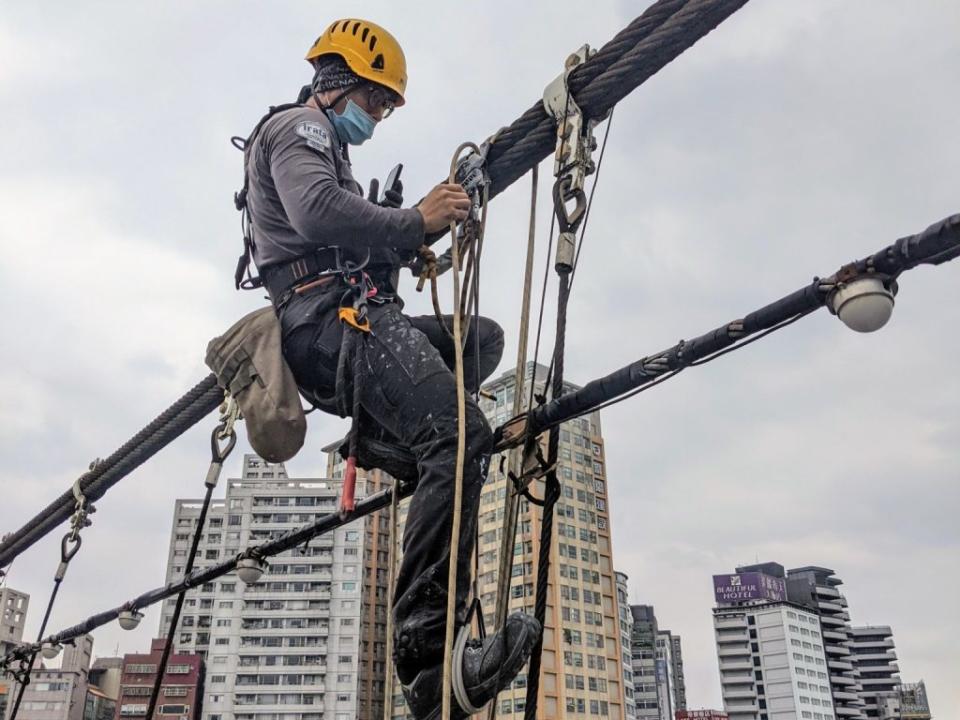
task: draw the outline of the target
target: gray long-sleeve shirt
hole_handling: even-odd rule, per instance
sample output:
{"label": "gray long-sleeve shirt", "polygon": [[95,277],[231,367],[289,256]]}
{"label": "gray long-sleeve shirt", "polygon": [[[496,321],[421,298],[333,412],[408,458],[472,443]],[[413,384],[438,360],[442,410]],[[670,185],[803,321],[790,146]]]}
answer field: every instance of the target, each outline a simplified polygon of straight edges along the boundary
{"label": "gray long-sleeve shirt", "polygon": [[324,112],[312,107],[301,107],[280,112],[265,122],[250,149],[247,169],[249,176],[248,202],[254,230],[254,259],[259,269],[279,263],[288,262],[323,247],[337,246],[362,259],[368,247],[374,251],[373,261],[395,258],[394,250],[413,251],[424,241],[423,216],[415,209],[383,208],[365,199],[351,172],[349,163],[343,155],[337,135]]}

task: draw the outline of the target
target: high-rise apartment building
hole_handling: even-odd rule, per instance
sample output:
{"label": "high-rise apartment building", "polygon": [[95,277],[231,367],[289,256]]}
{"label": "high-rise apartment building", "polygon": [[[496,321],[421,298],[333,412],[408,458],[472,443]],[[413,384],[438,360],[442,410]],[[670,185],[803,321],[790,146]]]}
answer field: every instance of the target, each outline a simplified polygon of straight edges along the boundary
{"label": "high-rise apartment building", "polygon": [[632,624],[631,639],[631,651],[632,671],[634,682],[634,701],[636,717],[640,720],[659,720],[660,716],[656,666],[657,652],[656,643],[658,632],[657,622],[653,607],[648,605],[631,605]]}
{"label": "high-rise apartment building", "polygon": [[634,686],[631,649],[632,639],[633,620],[628,595],[628,576],[621,572],[615,572],[617,587],[617,599],[622,651],[622,667],[624,687],[624,713],[626,720],[636,720],[636,710],[634,702]]}
{"label": "high-rise apartment building", "polygon": [[[599,412],[561,424],[558,475],[564,490],[555,510],[540,683],[537,720],[551,720],[580,714],[620,720],[627,718],[624,681],[624,648],[621,636],[616,582],[614,576],[608,502],[606,462]],[[492,627],[495,609],[504,499],[513,489],[498,456],[494,456],[480,499],[477,587],[486,627]],[[541,509],[521,498],[513,556],[513,569],[509,592],[509,610],[533,613],[540,543]],[[516,388],[512,370],[486,385],[479,405],[494,428],[511,417]],[[523,717],[528,679],[524,670],[498,698],[497,717]],[[548,368],[528,363],[525,382],[527,392],[532,382],[537,393],[542,392]],[[397,690],[394,699],[394,718],[406,718],[404,701]],[[543,497],[543,481],[534,481],[529,489],[536,497]],[[401,532],[405,508],[401,507]]]}
{"label": "high-rise apartment building", "polygon": [[655,676],[657,688],[658,717],[662,720],[673,720],[677,711],[686,709],[685,679],[684,680],[680,637],[672,634],[669,630],[658,630],[655,643],[656,647],[655,656]]}
{"label": "high-rise apartment building", "polygon": [[[623,658],[611,540],[606,463],[599,412],[564,423],[560,426],[558,474],[563,494],[556,505],[548,590],[548,603],[543,639],[542,674],[538,704],[538,719],[563,718],[575,713],[620,719],[625,717]],[[503,521],[503,498],[513,489],[497,458],[493,458],[489,478],[481,494],[479,526],[479,593],[489,627],[495,606],[498,559]],[[521,499],[510,593],[510,610],[533,611],[540,544],[541,509]],[[481,408],[494,428],[507,420],[511,415],[516,388],[512,371],[483,387],[488,397],[481,399]],[[499,717],[523,714],[527,676],[520,674],[512,687],[499,696]],[[536,392],[542,392],[548,369],[529,362],[526,373],[526,393],[532,382]],[[543,496],[543,482],[537,481],[530,487],[535,496]],[[567,383],[568,391],[577,387]]]}
{"label": "high-rise apartment building", "polygon": [[[29,604],[29,595],[7,587],[0,587],[0,655],[5,655],[22,641],[26,614]],[[7,711],[16,685],[10,675],[0,674],[0,719],[7,717]]]}
{"label": "high-rise apartment building", "polygon": [[714,576],[716,606],[713,611],[716,643],[724,708],[731,720],[835,720],[823,633],[819,616],[813,610],[789,601],[782,567],[771,563],[764,567],[765,572],[740,568],[734,574]]}
{"label": "high-rise apartment building", "polygon": [[632,620],[630,650],[633,678],[633,696],[636,717],[642,720],[674,720],[677,711],[686,710],[686,698],[680,637],[658,627],[657,620],[653,607],[648,605],[630,605]]}
{"label": "high-rise apartment building", "polygon": [[[270,559],[268,569],[258,583],[244,584],[233,572],[189,592],[174,643],[178,652],[194,651],[206,657],[206,694],[203,705],[203,720],[351,720],[358,716],[360,639],[362,612],[363,555],[366,519],[361,519]],[[212,504],[202,536],[197,564],[203,567],[235,556],[244,549],[336,511],[341,482],[335,479],[289,479],[283,464],[269,464],[254,455],[246,455],[241,479],[227,480],[225,499]],[[177,500],[168,559],[167,581],[180,578],[199,513],[200,500]],[[159,633],[166,635],[173,607],[173,598],[164,604]],[[360,497],[367,491],[363,481],[356,488]]]}
{"label": "high-rise apartment building", "polygon": [[846,598],[837,589],[842,583],[833,570],[816,566],[807,566],[787,571],[787,582],[790,599],[802,604],[818,614],[823,630],[824,647],[826,652],[833,699],[837,716],[842,720],[865,720],[865,703],[861,695],[863,688],[860,682],[860,676],[852,650],[853,638]]}
{"label": "high-rise apartment building", "polygon": [[[203,705],[204,683],[204,669],[203,658],[195,653],[184,654],[170,653],[151,720],[200,720]],[[159,670],[159,665],[166,643],[166,638],[152,640],[149,653],[126,654],[123,658],[120,673],[120,693],[117,707],[116,720],[134,720],[146,718],[150,700]]]}
{"label": "high-rise apartment building", "polygon": [[892,632],[889,626],[856,626],[850,628],[852,658],[859,671],[859,679],[862,687],[861,698],[864,702],[864,712],[869,719],[882,718],[883,699],[896,696],[900,681]]}

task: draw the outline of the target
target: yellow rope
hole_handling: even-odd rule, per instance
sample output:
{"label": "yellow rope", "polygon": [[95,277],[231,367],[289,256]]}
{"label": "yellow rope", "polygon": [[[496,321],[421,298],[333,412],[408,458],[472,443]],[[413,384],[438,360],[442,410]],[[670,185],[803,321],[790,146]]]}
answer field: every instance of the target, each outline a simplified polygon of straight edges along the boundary
{"label": "yellow rope", "polygon": [[[460,269],[459,244],[456,232],[456,222],[451,221],[450,226],[452,242],[452,259],[454,310],[453,326],[457,399],[458,436],[454,486],[454,500],[447,588],[447,602],[443,670],[442,707],[441,718],[449,718],[451,713],[452,653],[455,630],[457,571],[462,507],[462,489],[465,452],[465,416],[466,394],[464,380],[460,293]],[[479,153],[479,148],[472,143],[463,143],[457,148],[450,165],[449,182],[454,184],[457,162],[462,151],[469,148]]]}
{"label": "yellow rope", "polygon": [[[524,386],[535,245],[536,205],[538,190],[538,166],[533,166],[531,175],[532,179],[527,251],[520,318],[519,341],[516,365],[513,412],[514,418],[522,412],[524,396]],[[508,486],[504,502],[504,524],[500,547],[494,629],[499,630],[504,626],[509,606],[509,588],[511,580],[519,498]],[[509,455],[509,470],[519,476],[521,470],[521,448],[514,448]],[[489,720],[495,720],[498,703],[492,702],[489,712]]]}

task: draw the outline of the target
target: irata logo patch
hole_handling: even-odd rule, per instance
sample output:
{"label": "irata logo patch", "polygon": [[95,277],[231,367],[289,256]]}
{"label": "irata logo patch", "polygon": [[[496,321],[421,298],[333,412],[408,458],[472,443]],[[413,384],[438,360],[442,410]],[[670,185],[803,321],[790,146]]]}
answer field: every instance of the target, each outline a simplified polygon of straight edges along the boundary
{"label": "irata logo patch", "polygon": [[308,145],[313,148],[319,150],[329,149],[331,145],[330,137],[328,131],[320,123],[316,122],[305,121],[299,123],[296,127],[296,133],[305,139]]}

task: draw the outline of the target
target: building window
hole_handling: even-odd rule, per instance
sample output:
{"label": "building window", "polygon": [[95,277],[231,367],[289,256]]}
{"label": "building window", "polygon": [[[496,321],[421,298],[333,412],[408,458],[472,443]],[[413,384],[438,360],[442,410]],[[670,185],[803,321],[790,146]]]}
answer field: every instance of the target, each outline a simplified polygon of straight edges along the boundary
{"label": "building window", "polygon": [[182,705],[160,705],[158,709],[158,714],[163,715],[183,715],[187,713],[189,706],[180,704]]}
{"label": "building window", "polygon": [[125,673],[138,674],[155,674],[157,670],[157,665],[153,664],[128,664],[125,669]]}

